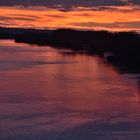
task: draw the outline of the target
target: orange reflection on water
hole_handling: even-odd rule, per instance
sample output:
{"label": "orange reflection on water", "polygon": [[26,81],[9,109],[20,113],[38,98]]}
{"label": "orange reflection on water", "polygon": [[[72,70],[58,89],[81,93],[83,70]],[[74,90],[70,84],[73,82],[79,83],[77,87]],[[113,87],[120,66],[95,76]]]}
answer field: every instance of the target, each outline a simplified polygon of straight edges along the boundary
{"label": "orange reflection on water", "polygon": [[[84,55],[65,55],[59,52],[60,50],[51,49],[50,47],[24,46],[24,44],[18,44],[8,41],[4,46],[4,40],[0,49],[0,56],[2,67],[0,67],[0,116],[5,116],[0,118],[0,131],[3,131],[9,135],[13,135],[16,133],[12,133],[11,129],[15,131],[19,134],[31,133],[33,134],[41,132],[60,131],[69,128],[77,127],[80,125],[89,123],[94,125],[98,128],[103,126],[105,130],[107,130],[109,125],[115,127],[115,123],[118,127],[121,122],[128,123],[128,131],[130,128],[134,130],[139,129],[135,125],[140,123],[140,113],[139,108],[140,104],[139,99],[139,91],[136,77],[130,74],[126,75],[121,75],[111,66],[104,63],[101,58]],[[134,123],[134,126],[129,125],[129,124]],[[4,119],[6,115],[8,119]]]}
{"label": "orange reflection on water", "polygon": [[57,9],[48,8],[42,7],[31,7],[27,8],[19,7],[1,7],[0,10],[0,19],[1,17],[0,24],[2,26],[11,27],[42,28],[67,28],[88,29],[92,29],[101,30],[101,29],[117,31],[120,30],[140,30],[140,11],[138,10],[139,6],[136,11],[132,6],[116,7],[111,6],[104,10],[97,10],[88,8],[80,7],[67,11],[61,11]]}

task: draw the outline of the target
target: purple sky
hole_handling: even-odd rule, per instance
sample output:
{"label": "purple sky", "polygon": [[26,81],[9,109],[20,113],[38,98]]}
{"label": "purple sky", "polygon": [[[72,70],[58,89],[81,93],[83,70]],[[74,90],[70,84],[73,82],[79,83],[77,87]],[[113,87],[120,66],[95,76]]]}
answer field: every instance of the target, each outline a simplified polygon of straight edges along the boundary
{"label": "purple sky", "polygon": [[131,4],[140,5],[140,0],[2,0],[1,2],[0,0],[0,4],[1,6],[22,5],[27,6],[32,5],[32,6],[34,5],[38,6],[38,5],[42,6],[46,6],[50,7],[58,5],[62,5],[64,7],[82,6],[86,6],[90,7],[95,6],[120,6],[127,5],[131,3]]}

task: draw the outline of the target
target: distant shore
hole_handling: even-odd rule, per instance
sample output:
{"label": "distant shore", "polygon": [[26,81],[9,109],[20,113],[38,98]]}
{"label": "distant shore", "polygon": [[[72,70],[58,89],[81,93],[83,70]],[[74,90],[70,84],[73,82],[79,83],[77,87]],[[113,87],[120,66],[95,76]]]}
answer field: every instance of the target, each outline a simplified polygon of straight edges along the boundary
{"label": "distant shore", "polygon": [[80,31],[69,29],[44,30],[32,29],[28,29],[8,28],[2,28],[1,26],[0,31],[0,39],[13,39],[17,42],[18,42],[41,45],[51,45],[52,47],[61,48],[65,48],[70,49],[76,51],[83,51],[89,54],[94,54],[98,55],[103,56],[111,63],[115,65],[119,65],[129,67],[134,67],[134,69],[140,69],[139,62],[140,64],[140,36],[138,33],[134,32],[118,32],[98,31]]}

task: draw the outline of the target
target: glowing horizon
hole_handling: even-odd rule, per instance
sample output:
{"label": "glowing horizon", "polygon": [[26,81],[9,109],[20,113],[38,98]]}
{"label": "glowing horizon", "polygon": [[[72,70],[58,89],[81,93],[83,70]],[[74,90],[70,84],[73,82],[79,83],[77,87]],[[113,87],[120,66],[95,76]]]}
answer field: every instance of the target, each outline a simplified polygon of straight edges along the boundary
{"label": "glowing horizon", "polygon": [[47,29],[66,28],[70,28],[88,30],[99,30],[120,31],[127,31],[131,30],[140,31],[140,9],[138,5],[127,5],[125,6],[109,6],[87,7],[74,7],[70,9],[65,10],[60,8],[62,7],[60,6],[57,8],[52,8],[40,6],[39,7],[35,6],[24,7],[22,6],[1,6],[0,9],[0,26],[5,27],[37,28],[42,29]]}

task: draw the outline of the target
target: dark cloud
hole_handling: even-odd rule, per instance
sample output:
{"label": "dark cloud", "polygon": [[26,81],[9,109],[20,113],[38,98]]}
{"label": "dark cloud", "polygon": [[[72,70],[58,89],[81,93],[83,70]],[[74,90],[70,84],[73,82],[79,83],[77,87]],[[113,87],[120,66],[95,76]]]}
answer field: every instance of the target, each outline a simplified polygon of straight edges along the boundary
{"label": "dark cloud", "polygon": [[[0,6],[18,6],[29,7],[27,8],[34,6],[38,7],[42,6],[51,8],[55,8],[61,11],[63,11],[65,12],[73,10],[74,7],[87,7],[94,8],[99,7],[101,8],[97,10],[108,10],[109,6],[116,6],[133,5],[140,5],[140,0],[6,0],[2,1],[2,0],[0,2]],[[138,9],[139,11],[139,6]],[[41,10],[43,10],[42,8]]]}
{"label": "dark cloud", "polygon": [[[45,6],[52,7],[58,5],[62,5],[62,7],[84,6],[88,7],[91,6],[118,6],[125,5],[126,3],[126,2],[122,0],[123,1],[119,0],[3,0],[5,1],[0,1],[0,5],[3,6],[13,6],[17,5],[30,6]],[[137,2],[136,0],[135,2]]]}
{"label": "dark cloud", "polygon": [[138,5],[140,5],[140,0],[130,0],[131,2],[132,3]]}

